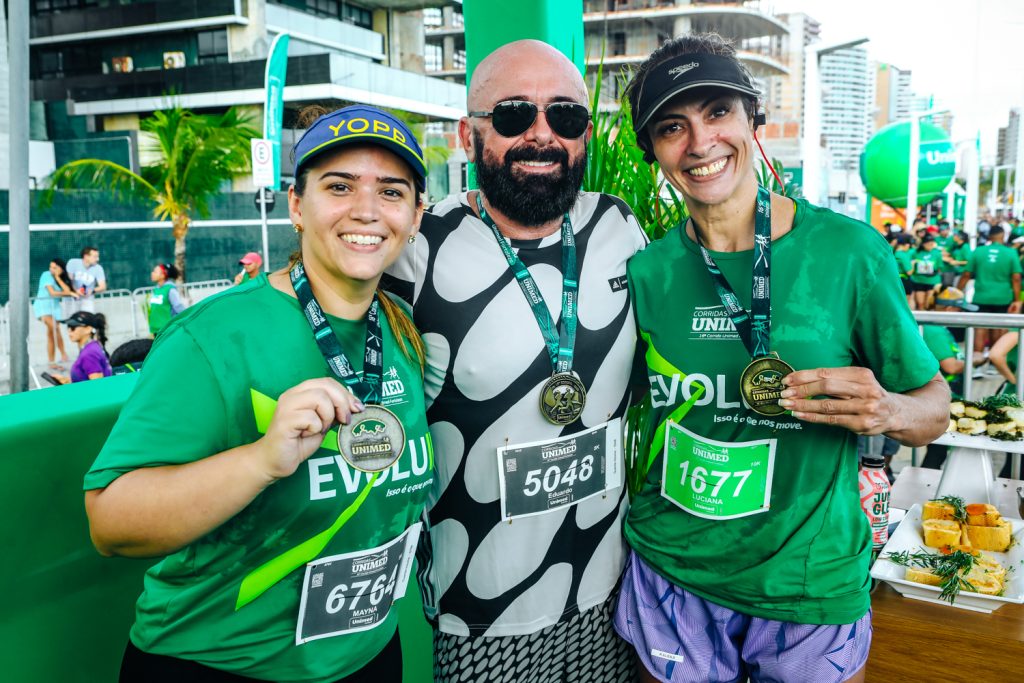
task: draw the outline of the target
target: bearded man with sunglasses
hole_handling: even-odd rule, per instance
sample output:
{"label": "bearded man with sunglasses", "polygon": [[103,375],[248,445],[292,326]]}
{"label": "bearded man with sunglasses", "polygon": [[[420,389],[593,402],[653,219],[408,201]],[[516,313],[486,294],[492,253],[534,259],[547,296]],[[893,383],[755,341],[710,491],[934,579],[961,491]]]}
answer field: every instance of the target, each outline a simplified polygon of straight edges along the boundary
{"label": "bearded man with sunglasses", "polygon": [[626,507],[619,425],[629,399],[636,337],[626,286],[626,261],[648,241],[627,206],[616,197],[581,192],[591,128],[586,88],[577,68],[554,48],[536,41],[518,41],[493,52],[475,69],[469,91],[468,116],[460,121],[458,135],[476,169],[480,189],[446,199],[425,214],[418,239],[391,270],[390,289],[406,296],[428,349],[425,383],[436,475],[428,501],[427,528],[418,557],[420,583],[428,619],[435,629],[435,681],[471,680],[617,683],[634,680],[634,663],[611,627],[612,592],[620,579],[625,553],[620,530]]}

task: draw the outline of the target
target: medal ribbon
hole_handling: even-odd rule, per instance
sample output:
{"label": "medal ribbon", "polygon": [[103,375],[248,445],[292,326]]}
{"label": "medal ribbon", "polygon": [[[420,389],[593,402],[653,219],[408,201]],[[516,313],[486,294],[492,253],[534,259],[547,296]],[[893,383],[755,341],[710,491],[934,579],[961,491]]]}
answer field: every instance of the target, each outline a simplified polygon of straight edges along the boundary
{"label": "medal ribbon", "polygon": [[[313,293],[301,262],[297,262],[290,271],[290,279],[301,307],[312,330],[315,341],[330,369],[350,391],[366,404],[379,404],[383,361],[382,334],[379,316],[379,303],[376,292],[367,314],[367,324],[363,379],[359,378],[341,347],[321,307]],[[333,538],[365,502],[380,473],[375,471],[356,498],[343,510],[330,527],[309,539],[273,558],[248,574],[241,583],[236,601],[236,610],[250,603],[290,573],[316,558]]]}
{"label": "medal ribbon", "polygon": [[367,316],[363,379],[359,378],[341,347],[319,303],[313,293],[300,260],[290,270],[290,280],[318,347],[332,373],[360,400],[369,404],[379,404],[381,399],[380,392],[383,360],[382,339],[378,296],[375,292]]}
{"label": "medal ribbon", "polygon": [[742,341],[753,359],[769,355],[770,323],[770,256],[771,246],[770,193],[763,187],[759,186],[756,200],[751,309],[749,313],[740,303],[738,297],[701,241],[699,228],[694,220],[694,233],[705,264],[719,297],[726,309]]}
{"label": "medal ribbon", "polygon": [[484,208],[479,191],[476,197],[476,204],[481,218],[491,230],[528,303],[539,325],[555,374],[570,372],[572,368],[577,323],[578,283],[576,271],[576,251],[574,235],[568,213],[564,214],[561,228],[562,246],[562,264],[563,284],[561,316],[556,335],[554,322],[538,286],[527,268],[519,258]]}

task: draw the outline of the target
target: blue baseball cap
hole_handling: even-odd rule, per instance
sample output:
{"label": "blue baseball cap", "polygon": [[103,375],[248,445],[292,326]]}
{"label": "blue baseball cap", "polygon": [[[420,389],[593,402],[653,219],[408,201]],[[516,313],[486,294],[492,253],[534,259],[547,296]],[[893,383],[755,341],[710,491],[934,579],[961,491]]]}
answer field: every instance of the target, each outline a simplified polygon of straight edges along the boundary
{"label": "blue baseball cap", "polygon": [[416,188],[423,192],[425,186],[426,168],[422,151],[414,135],[407,125],[388,113],[368,105],[352,105],[321,116],[310,127],[294,146],[295,176],[299,176],[304,168],[322,153],[336,149],[346,144],[359,143],[377,144],[392,151],[409,164],[413,171]]}

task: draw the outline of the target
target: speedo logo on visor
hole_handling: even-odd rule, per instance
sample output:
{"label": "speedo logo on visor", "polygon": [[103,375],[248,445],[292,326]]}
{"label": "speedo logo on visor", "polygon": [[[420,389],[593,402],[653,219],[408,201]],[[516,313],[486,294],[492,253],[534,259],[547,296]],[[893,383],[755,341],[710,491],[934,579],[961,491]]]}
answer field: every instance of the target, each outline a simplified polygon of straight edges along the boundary
{"label": "speedo logo on visor", "polygon": [[695,307],[692,312],[689,336],[690,340],[711,340],[734,339],[739,338],[734,324],[723,305],[706,307]]}
{"label": "speedo logo on visor", "polygon": [[668,73],[673,76],[673,80],[674,80],[683,75],[689,71],[699,67],[701,65],[696,60],[687,64],[678,66],[671,69]]}

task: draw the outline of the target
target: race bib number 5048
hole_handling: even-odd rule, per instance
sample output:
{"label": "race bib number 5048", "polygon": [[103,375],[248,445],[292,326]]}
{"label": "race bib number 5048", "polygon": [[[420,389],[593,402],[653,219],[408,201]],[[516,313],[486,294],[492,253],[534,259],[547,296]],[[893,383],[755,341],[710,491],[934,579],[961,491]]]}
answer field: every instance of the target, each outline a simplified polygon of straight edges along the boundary
{"label": "race bib number 5048", "polygon": [[720,442],[702,437],[669,420],[666,430],[662,487],[662,496],[693,515],[710,519],[729,519],[767,512],[770,502],[776,445],[775,439],[740,442]]}
{"label": "race bib number 5048", "polygon": [[623,475],[621,440],[621,419],[616,419],[579,433],[546,441],[511,445],[498,450],[499,483],[502,518],[506,520],[518,517],[545,513],[578,503],[586,499],[622,485]]}

